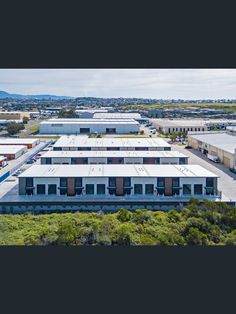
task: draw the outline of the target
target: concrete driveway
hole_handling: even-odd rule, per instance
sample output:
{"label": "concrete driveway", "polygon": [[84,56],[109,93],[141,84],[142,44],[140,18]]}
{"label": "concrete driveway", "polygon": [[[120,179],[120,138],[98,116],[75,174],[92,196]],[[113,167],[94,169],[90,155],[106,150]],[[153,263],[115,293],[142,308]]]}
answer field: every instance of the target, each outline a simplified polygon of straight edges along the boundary
{"label": "concrete driveway", "polygon": [[184,154],[189,157],[189,164],[197,164],[202,166],[203,167],[219,176],[219,180],[218,189],[222,191],[222,200],[231,200],[236,201],[236,174],[231,173],[228,168],[226,168],[223,164],[215,163],[211,161],[203,154],[199,151],[194,149],[186,149],[182,146],[176,145],[172,145],[172,149],[180,152]]}

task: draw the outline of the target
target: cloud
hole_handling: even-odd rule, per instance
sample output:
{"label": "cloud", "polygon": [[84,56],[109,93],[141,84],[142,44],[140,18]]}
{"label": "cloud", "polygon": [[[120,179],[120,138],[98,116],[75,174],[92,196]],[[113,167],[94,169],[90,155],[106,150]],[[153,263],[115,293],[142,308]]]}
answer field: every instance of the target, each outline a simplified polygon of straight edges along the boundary
{"label": "cloud", "polygon": [[29,94],[51,94],[77,96],[120,97],[162,98],[201,99],[236,98],[236,69],[0,69],[0,90],[3,90],[14,93]]}

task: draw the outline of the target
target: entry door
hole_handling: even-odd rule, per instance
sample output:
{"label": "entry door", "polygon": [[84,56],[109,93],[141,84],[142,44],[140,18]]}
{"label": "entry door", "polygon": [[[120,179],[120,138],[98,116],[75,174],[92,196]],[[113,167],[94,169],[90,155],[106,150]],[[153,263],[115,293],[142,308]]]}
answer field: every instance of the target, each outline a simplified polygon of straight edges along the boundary
{"label": "entry door", "polygon": [[171,196],[173,194],[172,191],[172,178],[167,177],[166,179],[165,177],[165,195],[167,196]]}
{"label": "entry door", "polygon": [[116,179],[116,195],[119,196],[124,195],[124,189],[123,187],[124,181],[123,177],[119,177],[117,178]]}
{"label": "entry door", "polygon": [[75,194],[75,178],[68,178],[67,181],[67,195],[70,196],[74,196]]}

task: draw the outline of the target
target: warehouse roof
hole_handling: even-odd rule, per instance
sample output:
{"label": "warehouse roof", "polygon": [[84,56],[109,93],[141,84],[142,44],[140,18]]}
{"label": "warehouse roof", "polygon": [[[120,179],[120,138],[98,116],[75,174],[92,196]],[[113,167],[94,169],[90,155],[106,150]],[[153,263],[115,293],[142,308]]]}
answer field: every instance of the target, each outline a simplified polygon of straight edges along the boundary
{"label": "warehouse roof", "polygon": [[0,155],[3,154],[14,154],[18,152],[23,149],[26,149],[26,146],[22,145],[16,145],[18,146],[11,145],[13,146],[9,145],[0,145]]}
{"label": "warehouse roof", "polygon": [[2,156],[0,156],[0,162],[1,162],[7,159],[6,157]]}
{"label": "warehouse roof", "polygon": [[0,145],[4,145],[5,143],[5,145],[10,144],[12,145],[17,144],[23,144],[21,145],[28,144],[32,144],[38,141],[38,139],[28,138],[0,138]]}
{"label": "warehouse roof", "polygon": [[50,119],[46,121],[41,122],[40,124],[42,125],[47,124],[51,125],[52,124],[82,124],[86,125],[103,124],[133,124],[138,125],[139,123],[133,119],[96,119],[92,118],[90,119]]}
{"label": "warehouse roof", "polygon": [[155,124],[162,127],[187,127],[185,126],[194,127],[201,127],[205,125],[205,121],[201,119],[172,119],[174,120],[168,119],[151,119],[150,121],[152,122],[155,127]]}
{"label": "warehouse roof", "polygon": [[124,164],[126,165],[34,165],[22,173],[19,177],[45,177],[49,178],[54,177],[112,177],[110,176],[119,177],[218,177],[215,174],[198,165],[130,165]]}
{"label": "warehouse roof", "polygon": [[169,144],[164,140],[160,138],[90,138],[82,136],[62,136],[54,145],[54,147],[170,147],[170,144]]}
{"label": "warehouse roof", "polygon": [[68,157],[78,157],[76,158],[83,157],[115,157],[151,157],[155,158],[160,157],[184,157],[188,158],[187,156],[177,151],[129,151],[125,150],[121,151],[109,151],[106,150],[102,151],[49,151],[45,153],[42,157],[52,158],[53,157],[59,157],[63,158]]}
{"label": "warehouse roof", "polygon": [[234,154],[234,153],[236,146],[236,136],[228,134],[229,133],[223,132],[208,132],[210,133],[206,133],[196,134],[198,133],[191,134],[190,132],[189,137],[190,137],[202,142],[213,146],[220,149],[228,152],[232,154]]}
{"label": "warehouse roof", "polygon": [[93,118],[97,118],[102,119],[106,118],[107,119],[141,119],[141,115],[138,113],[123,113],[118,112],[114,113],[95,113],[93,116]]}

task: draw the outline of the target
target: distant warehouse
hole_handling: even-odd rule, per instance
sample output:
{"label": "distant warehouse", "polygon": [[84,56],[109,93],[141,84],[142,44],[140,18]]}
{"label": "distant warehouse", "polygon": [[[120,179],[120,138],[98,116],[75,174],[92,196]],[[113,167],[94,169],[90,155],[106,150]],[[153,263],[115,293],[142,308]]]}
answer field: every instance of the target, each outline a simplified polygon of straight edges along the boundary
{"label": "distant warehouse", "polygon": [[133,119],[139,122],[144,122],[148,120],[147,118],[142,118],[140,114],[139,113],[123,112],[115,112],[113,113],[94,113],[93,118],[100,119]]}
{"label": "distant warehouse", "polygon": [[186,132],[193,131],[198,132],[203,131],[207,131],[208,127],[204,121],[205,120],[197,119],[153,119],[149,120],[151,121],[153,125],[158,131],[162,133],[169,134],[181,132]]}
{"label": "distant warehouse", "polygon": [[50,119],[40,123],[40,133],[43,134],[89,134],[93,133],[108,134],[114,134],[119,133],[117,134],[139,133],[139,126],[140,126],[138,122],[132,119]]}
{"label": "distant warehouse", "polygon": [[227,167],[232,168],[236,168],[236,136],[229,134],[226,132],[206,132],[202,133],[188,133],[188,144],[194,148],[201,150],[205,154],[209,154],[218,157],[223,164]]}
{"label": "distant warehouse", "polygon": [[109,151],[49,151],[44,154],[41,158],[41,164],[188,164],[188,157],[181,153],[177,151],[113,151]]}
{"label": "distant warehouse", "polygon": [[62,151],[66,151],[72,150],[70,151],[82,150],[103,151],[136,151],[170,151],[172,146],[164,140],[160,138],[89,138],[81,136],[63,136],[53,145],[53,150]]}
{"label": "distant warehouse", "polygon": [[23,145],[15,145],[17,146],[11,145],[0,145],[0,156],[4,156],[5,157],[9,160],[16,159],[23,155],[23,154],[27,152],[27,147]]}
{"label": "distant warehouse", "polygon": [[39,139],[27,138],[0,138],[0,146],[3,145],[24,145],[28,147],[26,148],[32,148],[39,144],[40,142],[40,140]]}

